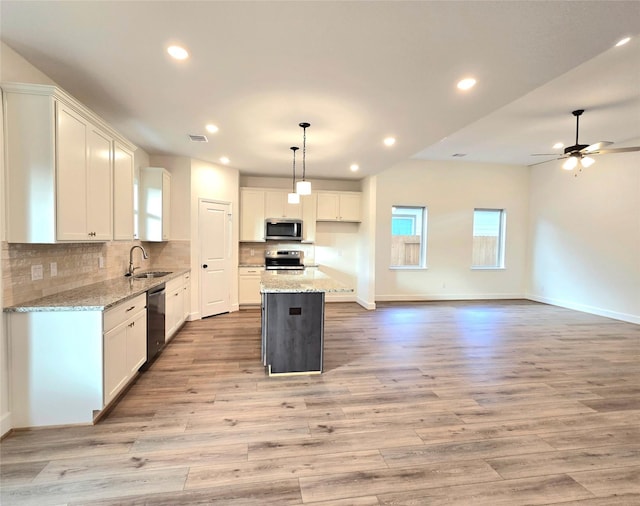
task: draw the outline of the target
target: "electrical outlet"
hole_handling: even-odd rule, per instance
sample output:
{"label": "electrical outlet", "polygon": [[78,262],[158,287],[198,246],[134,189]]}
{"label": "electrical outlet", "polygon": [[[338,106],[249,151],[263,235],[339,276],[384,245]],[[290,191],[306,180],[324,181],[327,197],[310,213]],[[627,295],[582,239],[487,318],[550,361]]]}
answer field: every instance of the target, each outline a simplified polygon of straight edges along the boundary
{"label": "electrical outlet", "polygon": [[51,262],[50,265],[50,273],[51,277],[53,277],[57,276],[57,262]]}
{"label": "electrical outlet", "polygon": [[41,280],[43,279],[43,266],[40,264],[36,265],[32,265],[31,268],[31,277],[32,281]]}
{"label": "electrical outlet", "polygon": [[252,247],[250,250],[250,256],[253,256],[251,257],[255,256],[255,251]]}
{"label": "electrical outlet", "polygon": [[98,258],[98,264],[101,269],[105,267],[104,261],[104,257],[100,256]]}

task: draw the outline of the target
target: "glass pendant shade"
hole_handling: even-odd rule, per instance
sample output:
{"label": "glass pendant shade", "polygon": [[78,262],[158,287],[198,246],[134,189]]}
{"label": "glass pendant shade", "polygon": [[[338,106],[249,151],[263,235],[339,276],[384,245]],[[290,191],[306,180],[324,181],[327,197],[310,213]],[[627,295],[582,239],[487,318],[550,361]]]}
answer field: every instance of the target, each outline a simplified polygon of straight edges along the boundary
{"label": "glass pendant shade", "polygon": [[566,170],[571,170],[575,169],[578,163],[578,158],[574,156],[571,156],[563,163],[562,168]]}
{"label": "glass pendant shade", "polygon": [[308,181],[303,181],[298,181],[296,184],[296,193],[299,195],[310,195],[311,193],[311,183]]}
{"label": "glass pendant shade", "polygon": [[300,202],[300,195],[297,193],[288,193],[288,204],[299,204]]}
{"label": "glass pendant shade", "polygon": [[581,163],[582,167],[587,168],[594,164],[595,162],[596,161],[592,158],[586,156],[581,159]]}

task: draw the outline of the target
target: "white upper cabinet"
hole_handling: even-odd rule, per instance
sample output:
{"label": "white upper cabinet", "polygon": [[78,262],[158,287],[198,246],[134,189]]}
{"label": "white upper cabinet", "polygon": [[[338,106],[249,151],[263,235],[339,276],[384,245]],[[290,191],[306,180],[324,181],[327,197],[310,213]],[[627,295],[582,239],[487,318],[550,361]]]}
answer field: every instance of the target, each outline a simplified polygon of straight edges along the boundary
{"label": "white upper cabinet", "polygon": [[118,142],[131,154],[135,148],[101,119],[57,87],[44,85],[2,84],[3,103],[5,112],[6,186],[6,233],[8,243],[41,243],[107,241],[113,238],[114,195],[113,182],[114,142]]}
{"label": "white upper cabinet", "polygon": [[301,204],[288,204],[288,191],[278,190],[265,190],[265,219],[271,218],[302,219],[302,208]]}
{"label": "white upper cabinet", "polygon": [[248,188],[240,188],[240,241],[253,242],[265,242],[265,191]]}
{"label": "white upper cabinet", "polygon": [[116,140],[114,146],[113,179],[114,183],[113,190],[113,196],[114,200],[113,209],[113,240],[134,240],[134,162],[133,153]]}
{"label": "white upper cabinet", "polygon": [[158,167],[147,167],[140,170],[139,221],[139,237],[141,241],[161,242],[170,240],[171,200],[171,175],[166,169]]}
{"label": "white upper cabinet", "polygon": [[57,207],[57,240],[80,242],[89,240],[106,241],[112,239],[112,222],[111,218],[112,200],[112,175],[111,148],[113,140],[104,132],[87,121],[68,107],[59,103],[57,107]]}
{"label": "white upper cabinet", "polygon": [[361,193],[357,192],[317,192],[317,212],[316,221],[334,221],[357,222],[361,222]]}

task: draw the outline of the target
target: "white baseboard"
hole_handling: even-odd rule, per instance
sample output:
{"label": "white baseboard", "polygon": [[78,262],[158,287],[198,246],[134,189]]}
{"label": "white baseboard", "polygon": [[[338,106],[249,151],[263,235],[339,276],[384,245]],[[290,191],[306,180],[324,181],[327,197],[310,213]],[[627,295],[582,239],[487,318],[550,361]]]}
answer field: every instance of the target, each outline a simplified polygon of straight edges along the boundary
{"label": "white baseboard", "polygon": [[371,310],[375,310],[376,306],[375,302],[366,301],[358,297],[356,301],[359,305],[361,305],[364,309]]}
{"label": "white baseboard", "polygon": [[375,300],[381,302],[391,302],[395,301],[402,302],[420,301],[475,300],[494,300],[517,299],[526,299],[525,295],[521,293],[503,293],[499,294],[491,293],[485,294],[400,294],[376,295]]}
{"label": "white baseboard", "polygon": [[587,313],[614,319],[636,324],[640,324],[640,315],[627,314],[598,307],[552,298],[531,294],[527,294],[526,298],[533,301],[544,303],[565,308]]}
{"label": "white baseboard", "polygon": [[0,417],[0,436],[4,436],[6,434],[12,429],[11,417],[11,413],[7,412]]}
{"label": "white baseboard", "polygon": [[327,293],[325,296],[325,302],[356,302],[356,299],[353,293],[342,294],[334,293]]}

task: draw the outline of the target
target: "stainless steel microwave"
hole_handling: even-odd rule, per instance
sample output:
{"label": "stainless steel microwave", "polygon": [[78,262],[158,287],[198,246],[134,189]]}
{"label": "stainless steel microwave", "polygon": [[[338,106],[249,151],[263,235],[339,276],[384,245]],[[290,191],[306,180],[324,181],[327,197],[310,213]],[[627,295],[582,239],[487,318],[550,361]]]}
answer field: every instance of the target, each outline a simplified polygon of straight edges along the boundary
{"label": "stainless steel microwave", "polygon": [[284,219],[265,219],[265,240],[292,241],[302,241],[302,220]]}

